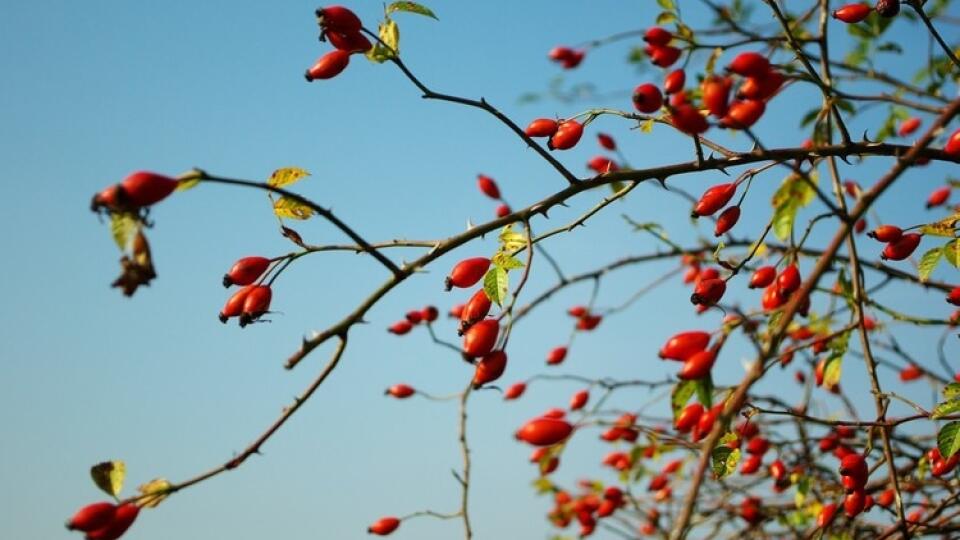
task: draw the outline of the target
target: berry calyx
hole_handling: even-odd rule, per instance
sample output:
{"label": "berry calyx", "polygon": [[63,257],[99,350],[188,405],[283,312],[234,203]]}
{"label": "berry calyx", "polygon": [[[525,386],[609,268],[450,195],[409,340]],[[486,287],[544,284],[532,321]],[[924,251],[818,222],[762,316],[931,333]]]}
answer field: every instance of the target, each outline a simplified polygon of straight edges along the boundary
{"label": "berry calyx", "polygon": [[356,33],[360,31],[362,24],[358,16],[351,10],[343,6],[336,5],[319,8],[315,12],[318,22],[323,29],[327,31],[345,33]]}

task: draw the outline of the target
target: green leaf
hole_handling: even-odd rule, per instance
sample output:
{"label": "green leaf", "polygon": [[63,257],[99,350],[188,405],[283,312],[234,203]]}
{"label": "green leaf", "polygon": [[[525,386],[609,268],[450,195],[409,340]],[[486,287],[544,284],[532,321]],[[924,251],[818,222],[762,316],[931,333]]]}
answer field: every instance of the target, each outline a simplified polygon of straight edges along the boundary
{"label": "green leaf", "polygon": [[741,453],[739,449],[732,449],[722,443],[711,451],[712,469],[717,478],[723,478],[735,472]]}
{"label": "green leaf", "polygon": [[960,399],[952,399],[939,404],[932,410],[930,418],[932,419],[936,419],[960,412]]}
{"label": "green leaf", "polygon": [[429,17],[434,19],[439,20],[433,12],[429,8],[417,3],[409,1],[397,1],[388,5],[386,9],[386,16],[398,11],[417,14]]}
{"label": "green leaf", "polygon": [[682,380],[675,385],[671,393],[671,405],[674,419],[677,418],[689,400],[697,390],[697,382],[690,380]]}
{"label": "green leaf", "polygon": [[483,288],[486,293],[488,298],[501,307],[508,294],[509,280],[508,272],[503,267],[495,266],[488,270],[483,280]]}
{"label": "green leaf", "polygon": [[[785,179],[772,198],[772,206],[774,207],[773,226],[774,233],[781,241],[785,241],[791,234],[796,216],[799,209],[809,204],[813,199],[815,195],[813,188],[804,178],[798,175],[791,175]],[[816,183],[818,177],[813,173],[809,173],[811,182]]]}
{"label": "green leaf", "polygon": [[514,252],[526,246],[527,244],[527,238],[525,234],[517,232],[512,230],[513,224],[504,227],[498,236],[498,240],[501,246],[501,251]]}
{"label": "green leaf", "polygon": [[280,218],[287,218],[301,220],[305,220],[311,217],[314,213],[313,209],[309,206],[297,200],[284,196],[273,202],[273,207],[275,215]]}
{"label": "green leaf", "polygon": [[956,268],[960,268],[960,241],[956,240],[952,240],[943,246],[943,253],[946,260]]}
{"label": "green leaf", "polygon": [[705,408],[709,408],[713,406],[713,397],[714,385],[712,379],[712,375],[708,374],[707,376],[701,379],[695,380],[695,388],[698,400]]}
{"label": "green leaf", "polygon": [[795,505],[798,509],[803,506],[810,488],[810,478],[802,475],[796,483],[797,491],[795,495]]}
{"label": "green leaf", "polygon": [[310,175],[310,173],[302,168],[292,167],[276,169],[267,181],[267,184],[272,187],[281,188],[291,185]]}
{"label": "green leaf", "polygon": [[504,252],[500,251],[495,254],[491,259],[491,261],[494,266],[502,268],[507,271],[524,267],[524,263],[515,257],[511,256]]}
{"label": "green leaf", "polygon": [[676,7],[673,0],[657,0],[657,4],[663,9],[669,11],[675,11]]}
{"label": "green leaf", "polygon": [[113,213],[110,217],[110,228],[113,239],[121,251],[125,251],[131,240],[139,228],[139,220],[133,213]]}
{"label": "green leaf", "polygon": [[663,26],[671,23],[675,21],[676,17],[674,13],[668,11],[664,11],[659,14],[655,20],[655,24],[659,26]]}
{"label": "green leaf", "polygon": [[920,281],[923,282],[927,281],[929,277],[939,262],[943,255],[943,248],[937,247],[928,251],[922,256],[918,265],[918,276]]}
{"label": "green leaf", "polygon": [[552,492],[554,488],[553,482],[546,477],[540,476],[533,481],[532,484],[537,494],[543,494]]}
{"label": "green leaf", "polygon": [[90,471],[94,483],[102,490],[112,497],[116,498],[121,492],[125,476],[125,463],[122,461],[106,461],[93,466]]}
{"label": "green leaf", "polygon": [[947,385],[943,390],[943,394],[945,399],[950,400],[960,397],[960,383],[953,382]]}
{"label": "green leaf", "polygon": [[955,422],[951,422],[943,426],[937,436],[937,442],[939,450],[944,458],[950,458],[960,450],[960,421]]}
{"label": "green leaf", "polygon": [[384,44],[379,42],[375,42],[373,47],[366,53],[367,58],[372,61],[378,63],[382,63],[394,57],[399,54],[399,29],[396,23],[390,18],[386,18],[384,22],[378,25],[378,32],[379,38]]}

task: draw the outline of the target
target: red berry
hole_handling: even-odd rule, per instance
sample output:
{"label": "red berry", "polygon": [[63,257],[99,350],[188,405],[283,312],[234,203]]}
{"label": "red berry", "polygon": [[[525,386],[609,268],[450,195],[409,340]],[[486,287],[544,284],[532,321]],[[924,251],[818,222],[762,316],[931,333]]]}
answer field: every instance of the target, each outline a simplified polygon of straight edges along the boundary
{"label": "red berry", "polygon": [[604,156],[596,156],[588,160],[587,167],[599,174],[616,171],[620,168],[613,160]]}
{"label": "red berry", "polygon": [[861,489],[847,494],[844,500],[844,511],[848,518],[853,518],[860,514],[864,509],[866,498],[866,493]]}
{"label": "red berry", "polygon": [[740,517],[749,523],[756,524],[763,520],[763,515],[761,511],[761,500],[755,497],[750,497],[742,501],[740,509]]}
{"label": "red berry", "polygon": [[455,265],[445,280],[445,286],[448,291],[454,287],[463,288],[471,287],[481,280],[487,271],[490,265],[490,260],[482,257],[477,257],[464,260]]}
{"label": "red berry", "polygon": [[787,302],[788,298],[782,294],[780,292],[776,284],[772,282],[764,291],[761,302],[763,309],[767,311],[773,310],[779,308]]}
{"label": "red berry", "polygon": [[471,297],[464,307],[461,313],[461,328],[464,330],[478,321],[484,319],[489,312],[492,304],[486,293],[483,289],[479,289]]}
{"label": "red berry", "polygon": [[738,97],[750,100],[766,100],[773,96],[780,88],[785,81],[784,76],[775,70],[771,70],[761,76],[747,77],[741,85],[737,93]]}
{"label": "red berry", "polygon": [[554,407],[547,410],[541,416],[545,418],[561,419],[566,416],[566,411],[558,407]]}
{"label": "red berry", "polygon": [[831,503],[823,506],[817,518],[817,528],[825,528],[832,522],[835,516],[837,508],[837,504]]}
{"label": "red berry", "polygon": [[398,399],[402,399],[407,398],[415,394],[415,389],[409,385],[403,384],[396,384],[389,387],[384,393]]}
{"label": "red berry", "polygon": [[749,454],[762,456],[764,454],[769,450],[770,444],[768,440],[763,437],[753,437],[749,442],[746,449]]}
{"label": "red berry", "polygon": [[388,332],[397,335],[403,335],[408,333],[412,328],[412,324],[407,320],[401,320],[403,321],[398,321],[388,327]]}
{"label": "red berry", "polygon": [[308,82],[319,79],[329,79],[339,74],[349,65],[350,53],[342,50],[335,50],[329,52],[323,56],[310,68],[305,72],[305,77]]}
{"label": "red berry", "polygon": [[546,358],[546,363],[549,365],[557,365],[563,362],[566,357],[567,353],[567,348],[561,346],[553,349],[549,352]]}
{"label": "red berry", "polygon": [[395,531],[400,526],[400,520],[395,517],[383,517],[368,527],[368,533],[383,536],[388,535]]}
{"label": "red berry", "polygon": [[507,355],[502,351],[494,351],[485,356],[477,363],[473,380],[473,385],[475,389],[483,385],[496,380],[503,374],[507,363]]}
{"label": "red berry", "polygon": [[421,311],[421,316],[422,320],[428,323],[435,321],[438,317],[439,313],[438,309],[434,306],[425,306]]}
{"label": "red berry", "polygon": [[505,390],[504,395],[504,400],[514,400],[522,396],[526,388],[526,384],[522,382],[519,382],[512,385]]}
{"label": "red berry", "polygon": [[881,242],[886,242],[886,243],[898,241],[902,236],[903,232],[900,228],[892,225],[881,225],[867,235],[868,236]]}
{"label": "red berry", "polygon": [[855,3],[842,6],[833,12],[832,17],[848,24],[861,22],[870,14],[872,10],[871,6],[865,3]]}
{"label": "red berry", "polygon": [[659,27],[652,27],[647,29],[643,38],[648,44],[655,46],[665,46],[672,40],[673,36],[671,32]]}
{"label": "red berry", "polygon": [[325,30],[343,33],[356,33],[360,31],[362,24],[360,20],[354,12],[347,8],[339,5],[335,5],[316,9],[316,14],[319,23]]}
{"label": "red berry", "polygon": [[132,503],[125,503],[117,507],[113,519],[108,524],[101,528],[88,532],[86,536],[86,540],[115,540],[121,537],[129,528],[133,523],[137,517],[139,512],[139,507]]}
{"label": "red berry", "polygon": [[763,266],[756,270],[751,277],[749,284],[749,289],[766,287],[772,283],[776,277],[776,269],[772,266]]}
{"label": "red berry", "polygon": [[727,115],[720,121],[723,126],[735,129],[743,129],[751,127],[763,114],[765,110],[765,105],[763,101],[755,100],[735,101],[729,108]]}
{"label": "red berry", "polygon": [[933,191],[929,196],[925,208],[930,209],[934,207],[940,206],[946,203],[949,197],[951,189],[949,186],[944,186]]}
{"label": "red berry", "polygon": [[[689,135],[695,135],[703,133],[707,131],[709,127],[708,123],[698,109],[688,104],[683,104],[675,107],[671,112],[670,119],[673,126],[680,131]],[[960,147],[957,151],[960,152]]]}
{"label": "red berry", "polygon": [[883,507],[889,507],[894,503],[895,499],[895,491],[892,489],[887,489],[880,494],[877,499],[877,504]]}
{"label": "red berry", "polygon": [[682,50],[678,48],[670,46],[650,46],[650,56],[653,64],[663,68],[666,68],[674,64],[679,58],[682,53]]}
{"label": "red berry", "polygon": [[577,320],[576,329],[582,331],[589,331],[595,329],[599,325],[602,320],[602,316],[598,315],[586,315]]}
{"label": "red berry", "polygon": [[770,465],[769,470],[770,474],[775,480],[780,481],[787,477],[787,473],[786,468],[784,464],[780,459],[777,459]]}
{"label": "red berry", "polygon": [[906,137],[912,134],[919,128],[922,123],[922,119],[915,117],[911,117],[901,123],[899,127],[897,132],[900,137]]}
{"label": "red berry", "polygon": [[643,113],[651,113],[655,112],[661,108],[663,101],[662,95],[660,91],[655,85],[649,83],[645,83],[635,87],[632,97],[633,104],[637,110]]}
{"label": "red berry", "polygon": [[718,237],[724,234],[732,228],[737,222],[740,216],[740,206],[731,206],[721,213],[717,220],[714,233],[716,237]]}
{"label": "red berry", "polygon": [[949,303],[960,307],[960,285],[952,289],[949,293],[946,300]]}
{"label": "red berry", "polygon": [[250,285],[266,271],[271,262],[271,260],[264,257],[253,256],[242,258],[235,263],[223,278],[223,283],[226,288],[232,285]]}
{"label": "red berry", "polygon": [[244,302],[242,312],[240,316],[240,326],[242,327],[253,322],[263,315],[268,312],[272,295],[271,286],[263,285],[252,286]]}
{"label": "red berry", "polygon": [[222,323],[226,323],[229,318],[240,316],[243,311],[244,304],[248,295],[254,287],[252,286],[247,286],[234,293],[227,301],[220,313],[219,318]]}
{"label": "red berry", "polygon": [[330,31],[325,34],[330,42],[336,49],[351,53],[364,53],[372,48],[372,44],[361,32],[345,33]]}
{"label": "red berry", "polygon": [[801,279],[797,264],[790,264],[777,276],[777,285],[779,293],[784,296],[788,296],[795,291],[801,286]]}
{"label": "red berry", "polygon": [[554,120],[546,118],[542,118],[532,121],[526,128],[525,133],[530,137],[548,137],[554,135],[558,129],[558,123]]}
{"label": "red berry", "polygon": [[660,358],[674,360],[685,361],[695,354],[706,349],[710,339],[710,334],[702,331],[690,331],[676,334],[669,339],[659,351]]}
{"label": "red berry", "polygon": [[758,455],[749,455],[743,462],[740,470],[741,474],[748,475],[752,474],[758,471],[762,463],[762,456]]}
{"label": "red berry", "polygon": [[110,502],[100,502],[87,505],[78,510],[66,523],[66,528],[70,530],[76,530],[87,532],[105,527],[114,517],[117,509],[116,505]]}
{"label": "red berry", "polygon": [[691,302],[695,305],[700,305],[711,306],[719,302],[726,290],[726,281],[718,278],[699,281],[696,285],[693,293],[691,296]]}
{"label": "red berry", "polygon": [[567,120],[560,123],[556,133],[548,140],[548,148],[552,150],[564,150],[569,149],[576,145],[583,133],[583,125],[574,120]]}
{"label": "red berry", "polygon": [[571,398],[569,406],[571,410],[579,410],[583,408],[587,403],[589,399],[589,394],[588,390],[580,390],[574,394]]}
{"label": "red berry", "polygon": [[495,200],[500,199],[501,194],[495,180],[481,173],[478,177],[478,186],[481,192],[487,196]]}
{"label": "red berry", "polygon": [[694,208],[692,214],[693,217],[707,216],[712,215],[727,204],[731,200],[735,193],[737,187],[735,183],[726,183],[713,186],[705,191]]}
{"label": "red berry", "polygon": [[405,319],[413,325],[419,324],[423,319],[421,310],[413,310],[409,311],[405,314]]}
{"label": "red berry", "polygon": [[502,218],[508,215],[512,212],[511,208],[506,204],[499,204],[495,210],[495,214],[497,218]]}
{"label": "red berry", "polygon": [[921,238],[921,234],[912,233],[908,233],[903,235],[900,239],[894,242],[888,243],[881,254],[881,259],[897,260],[901,260],[905,259],[911,255],[919,245]]}
{"label": "red berry", "polygon": [[678,69],[671,72],[665,77],[664,86],[664,92],[668,94],[673,94],[682,90],[685,83],[685,71],[682,69]]}
{"label": "red berry", "polygon": [[699,403],[693,403],[686,406],[676,418],[674,424],[675,429],[681,433],[687,433],[697,424],[704,413],[704,407]]}
{"label": "red berry", "polygon": [[122,205],[120,200],[124,198],[119,183],[106,188],[94,196],[91,203],[91,210],[95,212],[99,211],[101,207],[105,207],[109,210],[115,211],[122,210]]}
{"label": "red berry", "polygon": [[710,114],[718,118],[722,118],[727,114],[728,108],[729,93],[732,83],[728,77],[710,76],[704,80],[701,86],[702,90],[702,99],[705,108],[710,111]]}
{"label": "red berry", "polygon": [[955,158],[960,156],[960,129],[958,129],[952,133],[948,139],[944,147],[944,152],[951,156]]}
{"label": "red berry", "polygon": [[915,365],[911,365],[902,369],[899,373],[899,377],[902,382],[907,382],[915,380],[921,378],[924,374],[922,369]]}
{"label": "red berry", "polygon": [[571,307],[567,311],[568,315],[572,316],[577,318],[582,317],[588,314],[588,309],[584,306],[579,305]]}
{"label": "red berry", "polygon": [[759,53],[753,52],[745,52],[737,55],[732,62],[728,65],[727,69],[732,72],[745,77],[761,77],[770,71],[770,64],[768,59]]}
{"label": "red berry", "polygon": [[850,453],[842,458],[839,470],[841,476],[851,478],[854,486],[861,487],[865,484],[869,473],[867,464],[863,456],[857,453]]}
{"label": "red berry", "polygon": [[149,206],[162,200],[171,194],[176,188],[179,183],[177,180],[151,172],[139,171],[126,177],[120,184],[120,202],[137,208]]}
{"label": "red berry", "polygon": [[687,380],[695,380],[700,379],[708,375],[716,359],[715,353],[709,350],[703,350],[693,355],[687,360],[684,363],[677,375],[680,379]]}
{"label": "red berry", "polygon": [[497,339],[499,331],[499,323],[494,319],[486,319],[473,325],[465,332],[463,340],[463,353],[469,357],[481,357],[488,354],[492,351]]}
{"label": "red berry", "polygon": [[540,417],[529,421],[520,428],[516,434],[517,439],[521,440],[535,446],[551,446],[563,441],[570,435],[573,430],[573,426],[564,420],[551,418]]}
{"label": "red berry", "polygon": [[599,145],[605,149],[615,151],[617,147],[615,141],[612,136],[605,133],[598,133],[597,136]]}

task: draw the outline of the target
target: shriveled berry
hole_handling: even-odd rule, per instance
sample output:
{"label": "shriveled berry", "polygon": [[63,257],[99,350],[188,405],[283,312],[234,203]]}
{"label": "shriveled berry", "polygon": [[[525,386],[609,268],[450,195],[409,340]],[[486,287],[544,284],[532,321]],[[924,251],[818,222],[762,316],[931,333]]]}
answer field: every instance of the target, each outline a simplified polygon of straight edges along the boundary
{"label": "shriveled berry", "polygon": [[882,17],[888,18],[896,16],[900,11],[900,0],[876,0],[875,9]]}

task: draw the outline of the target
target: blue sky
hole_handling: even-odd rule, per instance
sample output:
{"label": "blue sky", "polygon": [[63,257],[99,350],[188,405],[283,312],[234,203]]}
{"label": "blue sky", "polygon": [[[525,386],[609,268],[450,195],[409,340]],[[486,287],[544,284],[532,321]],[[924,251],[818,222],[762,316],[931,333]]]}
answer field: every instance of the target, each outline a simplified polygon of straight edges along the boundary
{"label": "blue sky", "polygon": [[[306,84],[301,74],[324,50],[308,2],[97,2],[16,2],[0,21],[1,68],[6,82],[0,89],[0,172],[6,192],[0,200],[0,248],[6,253],[0,317],[0,421],[4,426],[0,537],[26,539],[68,538],[61,521],[82,503],[103,498],[88,479],[87,467],[104,459],[124,459],[129,470],[127,491],[157,475],[180,481],[225,460],[260,432],[316,373],[329,348],[319,350],[292,373],[280,367],[303,335],[338,320],[385,278],[383,268],[359,254],[314,254],[289,269],[275,287],[273,322],[244,329],[221,325],[215,317],[227,295],[218,280],[234,259],[247,255],[289,252],[262,193],[207,185],[167,200],[152,212],[157,225],[150,233],[159,279],[131,300],[110,289],[119,258],[108,228],[87,210],[91,194],[141,168],[175,175],[196,165],[216,174],[260,181],[281,166],[302,166],[314,175],[296,187],[373,239],[446,237],[493,216],[494,205],[475,191],[476,173],[492,175],[514,207],[534,202],[565,185],[553,170],[493,119],[476,110],[423,100],[395,68],[358,59],[336,80]],[[408,310],[431,302],[445,310],[469,293],[442,293],[442,275],[461,257],[491,254],[496,244],[490,238],[467,245],[394,291],[369,313],[370,325],[354,329],[344,363],[303,410],[242,469],[186,491],[140,517],[129,539],[363,538],[366,525],[382,515],[456,510],[458,489],[448,470],[459,466],[455,405],[414,399],[398,403],[380,395],[388,385],[403,381],[438,395],[458,391],[471,372],[446,350],[432,346],[423,331],[398,339],[382,330]],[[440,21],[400,14],[402,55],[415,73],[437,91],[489,99],[522,125],[534,117],[575,114],[595,103],[518,103],[518,95],[544,89],[559,70],[545,59],[547,49],[652,24],[653,2],[537,2],[432,2]],[[494,392],[480,392],[471,401],[470,435],[475,463],[472,508],[477,538],[545,538],[547,502],[534,496],[527,448],[512,440],[511,433],[525,419],[567,400],[576,383],[537,383],[520,402],[504,404]],[[679,283],[671,283],[577,342],[559,373],[657,379],[673,371],[654,357],[662,341],[677,330],[717,327],[719,313],[696,318]],[[571,275],[623,256],[657,250],[653,239],[631,233],[619,214],[663,223],[675,240],[691,244],[698,236],[687,220],[688,204],[647,184],[584,227],[545,245]],[[542,357],[570,331],[564,308],[587,301],[589,286],[572,287],[519,325],[512,339],[506,384],[545,371]],[[577,148],[558,156],[576,172],[598,150],[592,137],[599,129],[614,134],[635,168],[691,159],[690,143],[662,127],[646,136],[607,116],[597,121]],[[911,225],[941,217],[922,208],[922,200],[956,168],[936,164],[906,175],[877,206],[886,221]],[[621,42],[593,52],[567,82],[594,82],[600,91],[622,91],[662,76],[655,70],[639,73],[623,61],[631,43]],[[818,96],[794,88],[775,99],[756,131],[772,146],[793,146],[807,136],[794,128]],[[663,264],[624,269],[604,281],[597,304],[610,307],[670,268]],[[586,434],[572,443],[555,478],[563,484],[595,473],[605,449]],[[759,230],[769,217],[769,198],[784,173],[778,170],[755,181],[738,231]],[[948,315],[940,295],[891,286],[882,300],[920,315]],[[914,28],[899,20],[891,32],[907,53],[878,59],[879,67],[903,74],[914,68],[902,59],[927,51]],[[404,524],[400,538],[441,539],[460,534],[459,523],[423,519]],[[933,367],[937,331],[894,327],[899,339]],[[715,371],[719,384],[735,384],[750,351],[741,345],[726,350]],[[575,218],[603,194],[587,193],[533,226],[541,232]],[[868,414],[862,364],[849,357],[843,382]],[[318,219],[295,226],[312,243],[342,242],[339,232]],[[879,159],[841,171],[869,186],[891,160]],[[723,179],[713,173],[679,178],[677,184],[695,193]],[[534,293],[552,284],[555,276],[539,261],[526,292]],[[619,394],[613,406],[635,409],[652,397],[644,390]],[[761,392],[795,391],[788,371],[760,384]],[[875,109],[850,120],[852,133],[875,128],[880,119]],[[380,3],[351,5],[373,27]],[[902,392],[929,404],[928,386],[916,382]],[[746,149],[746,138],[718,133],[718,140]],[[874,258],[880,246],[863,237],[861,252]],[[820,393],[824,414],[839,411],[836,401]],[[702,28],[698,3],[680,3]],[[732,287],[750,305],[760,298],[739,285]],[[594,104],[628,109],[627,100],[608,99]],[[455,326],[444,319],[437,329],[451,339]],[[954,269],[940,268],[936,277],[955,281]],[[885,370],[881,381],[897,388],[895,374]],[[414,258],[418,252],[394,251],[394,258]],[[821,240],[831,232],[825,225],[814,232]],[[840,28],[833,46],[847,43]]]}

